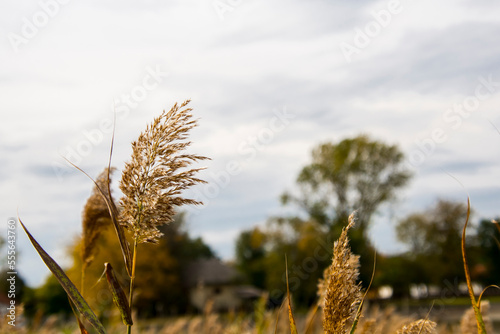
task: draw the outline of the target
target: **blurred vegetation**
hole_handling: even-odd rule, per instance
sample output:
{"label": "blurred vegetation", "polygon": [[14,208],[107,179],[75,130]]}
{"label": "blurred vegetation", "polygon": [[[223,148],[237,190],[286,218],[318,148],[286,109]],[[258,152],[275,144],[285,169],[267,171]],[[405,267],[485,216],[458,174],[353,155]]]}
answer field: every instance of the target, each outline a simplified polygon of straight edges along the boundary
{"label": "blurred vegetation", "polygon": [[420,271],[422,272],[419,283],[431,284],[442,287],[456,280],[463,282],[465,279],[461,254],[461,239],[463,227],[467,213],[466,203],[460,203],[443,200],[439,200],[434,206],[420,213],[415,213],[400,221],[396,227],[397,237],[410,247],[407,257],[417,264]]}
{"label": "blurred vegetation", "polygon": [[[473,278],[483,283],[484,285],[499,284],[498,279],[500,276],[500,267],[499,263],[500,255],[500,232],[498,223],[492,223],[492,220],[481,220],[477,229],[477,234],[474,243],[475,248],[474,255],[475,265],[472,269]],[[496,218],[495,221],[498,222],[500,218]]]}
{"label": "blurred vegetation", "polygon": [[403,168],[404,156],[397,146],[389,145],[362,135],[352,138],[345,139],[337,143],[324,143],[315,148],[312,153],[312,162],[301,170],[297,178],[298,194],[287,192],[282,196],[283,205],[293,205],[299,213],[295,216],[270,218],[266,231],[255,229],[244,232],[238,237],[236,259],[239,267],[247,276],[252,284],[269,290],[276,303],[280,302],[280,293],[283,289],[285,268],[283,258],[286,253],[289,263],[290,287],[297,303],[302,306],[308,306],[315,302],[318,279],[323,276],[323,270],[330,264],[333,241],[337,239],[351,212],[356,210],[356,225],[350,234],[352,252],[361,255],[361,279],[366,285],[370,280],[375,252],[367,233],[373,215],[381,205],[396,198],[397,190],[406,185],[412,176]]}
{"label": "blurred vegetation", "polygon": [[[403,169],[404,156],[396,146],[391,146],[364,136],[360,136],[335,143],[321,144],[313,150],[312,162],[301,170],[297,179],[298,194],[285,193],[282,198],[284,204],[293,204],[298,215],[283,217],[272,217],[265,228],[258,227],[242,232],[236,241],[236,263],[241,272],[245,274],[249,283],[269,291],[274,304],[279,304],[283,295],[285,283],[284,253],[287,255],[290,280],[290,288],[297,306],[305,308],[315,303],[317,283],[325,268],[330,264],[333,244],[346,224],[349,213],[356,210],[356,226],[350,233],[352,252],[361,256],[360,278],[366,287],[370,279],[373,267],[375,250],[367,234],[373,216],[381,205],[397,198],[397,191],[409,182],[411,175]],[[466,203],[438,199],[434,205],[420,212],[413,213],[402,219],[395,226],[398,239],[407,245],[409,251],[395,255],[378,254],[375,275],[372,290],[384,285],[390,285],[393,289],[393,298],[408,298],[411,284],[433,285],[441,289],[454,289],[453,294],[458,294],[458,284],[465,282],[460,242],[467,210]],[[500,232],[491,221],[483,220],[477,225],[471,226],[467,238],[467,249],[473,280],[484,285],[499,283],[494,279],[500,277],[500,266],[495,265],[500,255]]]}

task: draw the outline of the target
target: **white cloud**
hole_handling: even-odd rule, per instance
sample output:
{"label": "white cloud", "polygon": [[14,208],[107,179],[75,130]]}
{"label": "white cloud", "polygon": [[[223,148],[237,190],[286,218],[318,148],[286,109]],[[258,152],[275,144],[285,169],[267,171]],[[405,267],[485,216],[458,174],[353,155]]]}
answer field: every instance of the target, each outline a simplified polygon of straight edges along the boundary
{"label": "white cloud", "polygon": [[[153,117],[176,102],[192,97],[195,117],[201,117],[200,126],[193,133],[193,151],[212,157],[207,174],[223,171],[229,161],[245,159],[238,147],[267,127],[274,110],[285,107],[297,117],[267,145],[201,210],[191,215],[193,233],[202,236],[226,257],[232,252],[231,243],[240,230],[266,220],[270,213],[279,211],[279,194],[291,187],[300,168],[309,161],[311,149],[320,142],[340,139],[363,132],[391,143],[398,143],[408,154],[435,128],[442,125],[442,113],[473,93],[479,76],[492,75],[500,81],[498,62],[500,51],[496,38],[500,29],[493,5],[483,6],[467,2],[402,1],[404,9],[348,64],[339,47],[339,42],[352,40],[356,27],[362,28],[374,18],[370,11],[386,8],[386,1],[343,3],[318,0],[309,2],[291,1],[243,1],[221,20],[210,2],[182,1],[163,3],[148,1],[139,5],[135,2],[71,2],[63,7],[51,21],[15,53],[6,37],[9,32],[20,33],[24,17],[30,17],[40,8],[37,2],[3,4],[0,14],[2,41],[0,79],[0,113],[0,151],[5,162],[0,166],[1,216],[5,219],[15,215],[17,207],[38,236],[49,244],[54,237],[58,242],[49,248],[59,255],[64,249],[63,234],[79,233],[80,213],[92,186],[85,177],[68,168],[61,183],[52,169],[53,162],[63,163],[60,152],[79,144],[102,120],[111,117],[111,102],[141,84],[148,66],[162,66],[170,75],[125,117],[117,121],[114,163],[120,169],[130,153],[130,143]],[[499,179],[494,147],[487,149],[499,137],[488,121],[500,126],[500,120],[496,113],[500,104],[500,94],[489,99],[441,144],[417,170],[417,177],[403,194],[407,202],[401,212],[432,202],[436,195],[455,194],[458,188],[439,168],[450,169],[480,199],[477,207],[491,215],[492,180]],[[105,136],[79,164],[92,175],[97,175],[106,163],[110,137]],[[34,253],[26,249],[21,252],[29,265],[24,273],[30,284],[40,284],[39,267],[32,266]],[[373,239],[381,248],[389,243],[378,238],[389,235],[390,224],[373,227]],[[48,233],[42,226],[51,226]]]}

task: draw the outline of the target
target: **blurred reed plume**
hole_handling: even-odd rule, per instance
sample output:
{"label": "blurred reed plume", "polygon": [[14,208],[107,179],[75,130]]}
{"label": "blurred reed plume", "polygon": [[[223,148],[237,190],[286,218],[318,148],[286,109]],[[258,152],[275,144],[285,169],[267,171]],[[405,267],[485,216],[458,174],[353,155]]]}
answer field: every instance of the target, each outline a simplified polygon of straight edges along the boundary
{"label": "blurred reed plume", "polygon": [[433,334],[437,333],[436,328],[437,324],[434,322],[428,320],[422,319],[420,319],[402,327],[401,329],[397,331],[397,334]]}
{"label": "blurred reed plume", "polygon": [[175,213],[174,207],[186,204],[202,204],[196,200],[184,198],[180,196],[181,191],[204,181],[193,176],[203,168],[183,170],[194,162],[209,159],[203,156],[188,154],[181,154],[191,143],[185,140],[190,130],[197,125],[190,112],[191,108],[185,108],[189,102],[189,100],[179,106],[175,104],[169,111],[164,112],[151,123],[132,145],[133,152],[131,159],[125,166],[120,184],[120,188],[124,195],[121,199],[121,223],[132,232],[134,240],[138,243],[150,242],[155,244],[162,235],[157,227],[171,222]]}
{"label": "blurred reed plume", "polygon": [[[82,260],[82,272],[92,263],[96,250],[95,245],[100,234],[103,229],[111,224],[111,219],[107,205],[100,192],[97,186],[105,193],[107,197],[112,199],[111,195],[108,191],[108,167],[96,178],[96,185],[93,189],[91,194],[86,203],[82,215],[82,239],[83,239],[81,252]],[[111,168],[110,173],[114,171],[114,168]]]}
{"label": "blurred reed plume", "polygon": [[341,234],[334,246],[332,264],[324,270],[324,279],[318,283],[319,304],[323,307],[323,326],[325,333],[336,334],[343,333],[347,333],[349,326],[353,321],[359,305],[362,300],[361,288],[360,283],[357,282],[359,274],[359,256],[352,254],[349,245],[349,240],[347,234],[350,228],[354,227],[354,213],[349,216],[348,225],[343,229]]}
{"label": "blurred reed plume", "polygon": [[[461,333],[463,334],[470,333],[474,333],[478,332],[477,321],[475,313],[473,307],[471,307],[464,313],[461,319],[460,325]],[[488,313],[489,313],[490,305],[488,301],[482,301],[481,304],[481,310],[482,318],[484,322],[485,328],[488,333],[493,333],[493,325]]]}

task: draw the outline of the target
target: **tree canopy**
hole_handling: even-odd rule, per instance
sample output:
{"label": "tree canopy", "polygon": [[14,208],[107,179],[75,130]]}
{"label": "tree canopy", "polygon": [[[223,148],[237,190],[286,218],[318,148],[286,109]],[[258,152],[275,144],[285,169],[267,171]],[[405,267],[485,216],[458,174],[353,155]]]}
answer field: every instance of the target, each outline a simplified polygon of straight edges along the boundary
{"label": "tree canopy", "polygon": [[467,205],[463,203],[439,199],[433,206],[421,212],[412,213],[397,223],[396,230],[398,239],[409,246],[408,258],[421,269],[420,283],[433,284],[439,286],[444,286],[456,280],[464,281],[464,274],[461,250],[461,240],[463,227],[467,216]]}
{"label": "tree canopy", "polygon": [[312,161],[302,169],[297,178],[297,191],[285,193],[282,197],[283,204],[293,204],[301,212],[294,216],[271,217],[266,229],[255,229],[243,232],[237,242],[237,261],[239,266],[253,284],[267,289],[272,297],[278,298],[285,286],[285,253],[288,259],[290,289],[296,301],[302,306],[311,305],[315,301],[318,278],[322,277],[323,271],[331,262],[333,243],[338,237],[342,228],[347,224],[348,216],[356,209],[356,227],[350,232],[351,248],[355,254],[361,255],[361,278],[367,285],[373,268],[374,250],[366,234],[372,216],[382,204],[395,198],[397,190],[408,184],[411,174],[403,168],[404,156],[397,146],[391,145],[361,135],[356,137],[345,139],[337,143],[325,143],[318,146],[312,151]]}
{"label": "tree canopy", "polygon": [[302,169],[297,179],[300,189],[300,193],[297,197],[286,193],[283,198],[285,203],[291,199],[307,211],[309,215],[320,223],[327,225],[331,227],[339,223],[344,224],[352,211],[357,210],[357,229],[365,230],[369,223],[372,216],[381,204],[395,198],[396,191],[408,183],[412,174],[403,168],[404,156],[397,146],[370,139],[367,135],[361,135],[356,137],[344,139],[338,143],[324,143],[315,148],[312,153],[312,162]]}

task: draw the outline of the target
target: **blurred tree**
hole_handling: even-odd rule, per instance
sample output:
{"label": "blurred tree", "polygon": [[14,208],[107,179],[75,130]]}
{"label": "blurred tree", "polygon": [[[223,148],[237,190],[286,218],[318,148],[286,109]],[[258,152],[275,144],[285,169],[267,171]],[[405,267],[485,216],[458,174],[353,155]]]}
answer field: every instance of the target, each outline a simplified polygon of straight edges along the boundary
{"label": "blurred tree", "polygon": [[354,253],[360,255],[361,271],[361,280],[367,283],[370,279],[374,255],[374,249],[367,235],[367,231],[373,215],[382,204],[395,199],[397,190],[406,185],[412,176],[403,166],[404,156],[397,146],[370,139],[367,135],[361,135],[356,137],[345,139],[336,144],[326,143],[315,148],[312,153],[312,163],[304,167],[299,174],[297,181],[300,192],[297,196],[286,192],[282,197],[283,204],[291,202],[299,205],[311,219],[326,227],[328,232],[336,239],[340,234],[342,227],[346,225],[348,216],[356,209],[356,227],[350,232],[351,248]]}
{"label": "blurred tree", "polygon": [[315,302],[318,280],[323,274],[323,269],[330,264],[333,247],[333,240],[325,240],[325,227],[312,220],[307,221],[296,217],[279,219],[264,231],[259,228],[241,232],[236,245],[236,261],[238,267],[252,285],[269,291],[271,301],[276,305],[280,305],[286,291],[286,275],[285,254],[288,262],[288,271],[290,291],[299,307],[307,307]]}
{"label": "blurred tree", "polygon": [[[498,228],[498,223],[493,223],[489,220],[481,220],[477,229],[476,240],[475,245],[476,243],[477,248],[475,252],[473,252],[473,258],[470,262],[473,267],[471,269],[471,273],[472,277],[486,285],[492,285],[490,284],[500,285],[500,232]],[[499,222],[498,217],[495,221]]]}
{"label": "blurred tree", "polygon": [[403,242],[409,245],[410,249],[407,255],[411,259],[423,270],[424,276],[420,276],[421,283],[431,283],[440,286],[444,286],[457,279],[464,280],[464,274],[461,250],[461,242],[462,232],[466,217],[467,212],[467,208],[465,204],[443,200],[438,200],[438,202],[431,208],[421,213],[415,213],[398,222],[396,229],[398,239]]}
{"label": "blurred tree", "polygon": [[240,234],[236,242],[236,261],[238,269],[245,275],[251,284],[259,288],[265,288],[266,284],[266,274],[265,263],[267,235],[257,227],[251,230],[244,231]]}
{"label": "blurred tree", "polygon": [[205,244],[201,238],[191,238],[186,229],[185,213],[176,214],[174,222],[160,227],[160,232],[164,234],[159,243],[155,245],[147,244],[141,245],[142,248],[138,254],[136,286],[137,295],[134,304],[143,316],[153,316],[183,313],[187,311],[189,307],[186,288],[183,283],[183,276],[186,266],[195,260],[211,258],[215,256],[210,247]]}
{"label": "blurred tree", "polygon": [[46,280],[43,285],[34,290],[34,294],[30,296],[29,300],[30,310],[30,314],[34,314],[38,312],[43,315],[57,314],[68,318],[72,313],[68,298],[66,293],[52,273]]}
{"label": "blurred tree", "polygon": [[406,298],[410,296],[410,285],[422,283],[426,281],[423,271],[422,265],[423,261],[417,259],[411,258],[405,254],[399,254],[401,255],[385,256],[379,256],[377,260],[377,265],[374,286],[378,286],[387,285],[391,286],[393,290],[392,294],[392,298]]}
{"label": "blurred tree", "polygon": [[367,235],[367,230],[372,216],[381,205],[395,198],[396,191],[407,183],[412,175],[403,169],[404,156],[397,147],[388,145],[363,135],[357,137],[346,139],[338,143],[324,143],[312,151],[312,162],[301,170],[297,179],[298,194],[285,193],[281,196],[283,204],[295,204],[302,212],[295,216],[270,218],[267,229],[263,231],[256,229],[243,232],[237,242],[237,261],[239,266],[254,285],[261,286],[265,282],[264,287],[271,293],[270,297],[277,302],[285,290],[285,253],[288,259],[290,289],[298,306],[308,306],[315,302],[318,280],[323,274],[323,270],[330,264],[334,240],[338,238],[352,211],[357,210],[356,227],[349,234],[351,247],[354,253],[361,255],[361,280],[368,284],[373,268],[374,250]]}
{"label": "blurred tree", "polygon": [[327,225],[330,229],[341,228],[347,221],[348,216],[355,210],[357,211],[357,229],[365,233],[372,216],[381,204],[394,199],[397,190],[408,183],[411,174],[403,168],[404,155],[397,147],[373,140],[364,135],[353,138],[345,139],[336,144],[330,143],[321,144],[312,151],[312,163],[304,167],[300,173],[297,180],[301,192],[297,197],[287,193],[282,197],[284,204],[291,200],[299,205],[313,218],[321,224]]}
{"label": "blurred tree", "polygon": [[275,302],[279,302],[280,294],[286,293],[286,278],[285,255],[287,256],[290,293],[299,307],[308,307],[317,301],[317,287],[319,278],[323,278],[323,270],[332,263],[333,239],[328,237],[328,232],[324,227],[314,220],[303,220],[298,217],[279,219],[270,234],[269,243],[270,251],[266,259],[266,270],[267,274],[266,283],[267,287],[271,293],[271,297]]}

